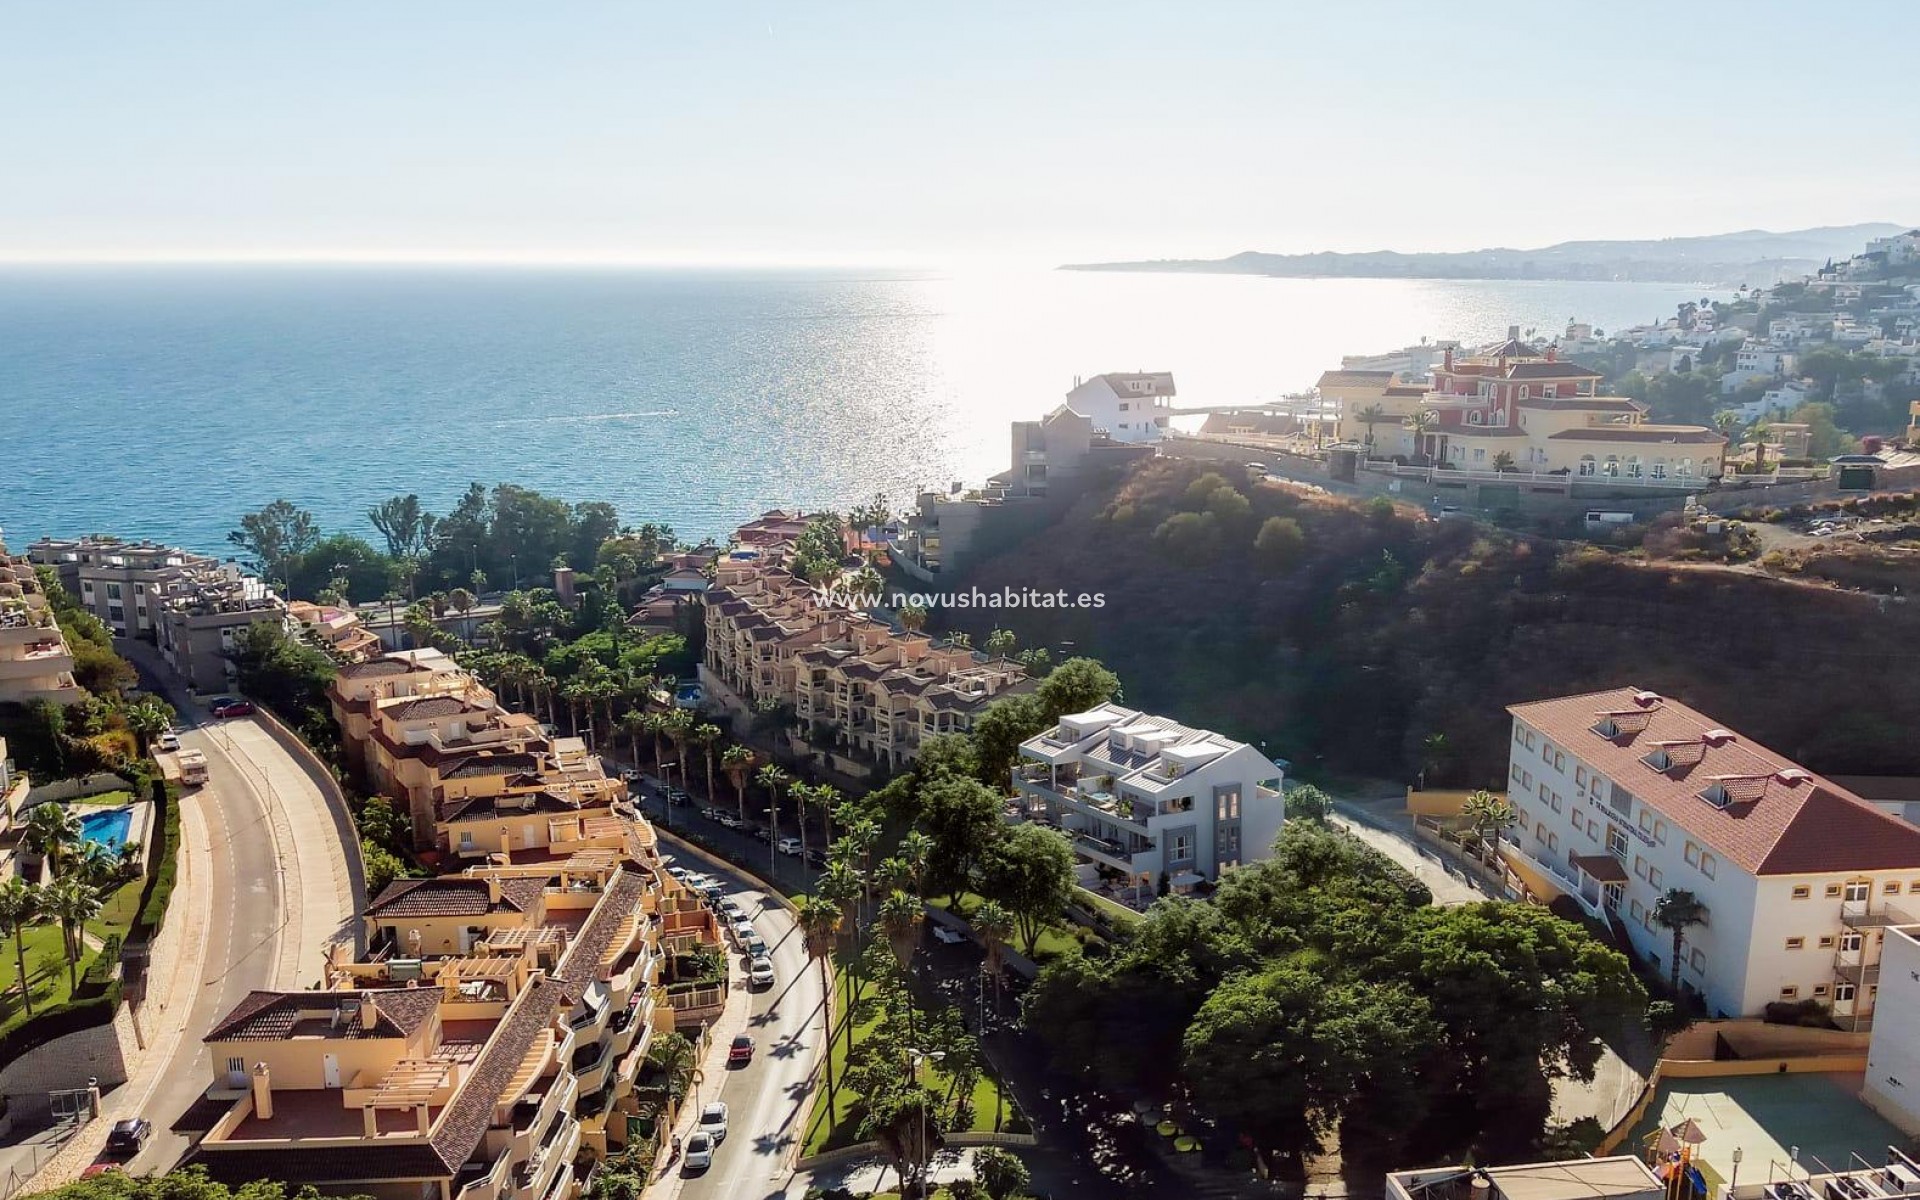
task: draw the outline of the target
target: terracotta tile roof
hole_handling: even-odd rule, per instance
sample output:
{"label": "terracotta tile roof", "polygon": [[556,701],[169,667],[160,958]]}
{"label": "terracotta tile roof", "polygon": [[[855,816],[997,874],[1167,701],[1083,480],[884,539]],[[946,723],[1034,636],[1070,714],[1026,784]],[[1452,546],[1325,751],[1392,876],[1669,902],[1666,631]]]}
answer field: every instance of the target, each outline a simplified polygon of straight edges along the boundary
{"label": "terracotta tile roof", "polygon": [[540,979],[523,990],[489,1045],[468,1074],[443,1115],[430,1143],[449,1173],[456,1172],[473,1155],[491,1123],[497,1098],[511,1080],[539,1033],[551,1025],[561,1005],[569,1003],[564,986],[553,979]]}
{"label": "terracotta tile roof", "polygon": [[480,877],[447,876],[433,878],[395,880],[369,904],[364,914],[369,917],[419,918],[453,916],[478,916],[501,910],[528,912],[536,907],[545,887],[544,879],[511,878],[500,881],[501,900],[497,905],[492,901],[488,880]]}
{"label": "terracotta tile roof", "polygon": [[[1723,728],[1707,716],[1676,701],[1632,688],[1624,688],[1508,707],[1510,713],[1686,830],[1690,835],[1751,875],[1791,875],[1920,867],[1920,828],[1906,824],[1778,753]],[[1662,751],[1670,765],[1662,771],[1645,760]],[[1716,785],[1724,792],[1724,803],[1704,798]],[[1595,730],[1611,719],[1612,737]]]}
{"label": "terracotta tile roof", "polygon": [[1571,440],[1637,442],[1656,444],[1723,444],[1727,439],[1717,431],[1701,427],[1654,425],[1591,426],[1562,431],[1548,436],[1550,440]]}
{"label": "terracotta tile roof", "polygon": [[347,678],[380,677],[407,673],[419,668],[406,661],[387,658],[381,658],[343,666],[337,672],[338,677]]}
{"label": "terracotta tile roof", "polygon": [[440,771],[441,780],[534,771],[542,765],[539,756],[531,753],[482,752],[459,759]]}
{"label": "terracotta tile roof", "polygon": [[1510,363],[1504,377],[1511,380],[1548,379],[1569,379],[1602,378],[1601,372],[1568,361]]}
{"label": "terracotta tile roof", "polygon": [[575,997],[581,994],[597,975],[599,964],[626,917],[639,912],[640,904],[648,889],[648,880],[636,868],[628,867],[622,870],[595,906],[591,915],[571,943],[557,968],[556,975]]}
{"label": "terracotta tile roof", "polygon": [[[286,1038],[303,1013],[332,1012],[359,1006],[362,993],[355,991],[308,991],[300,992],[252,991],[203,1038],[204,1042],[243,1040],[278,1040]],[[378,1016],[374,1029],[368,1031],[360,1020],[344,1021],[332,1034],[341,1038],[404,1038],[419,1030],[437,1011],[441,996],[438,989],[405,990],[398,989],[375,992],[375,1005]]]}

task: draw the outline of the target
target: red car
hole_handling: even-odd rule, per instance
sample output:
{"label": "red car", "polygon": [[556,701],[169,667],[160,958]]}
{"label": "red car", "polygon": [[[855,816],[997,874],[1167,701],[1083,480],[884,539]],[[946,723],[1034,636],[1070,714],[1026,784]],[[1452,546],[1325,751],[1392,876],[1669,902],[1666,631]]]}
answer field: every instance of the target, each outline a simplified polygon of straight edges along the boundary
{"label": "red car", "polygon": [[733,1040],[730,1047],[727,1060],[730,1065],[749,1063],[752,1059],[755,1049],[755,1041],[750,1035],[740,1035]]}
{"label": "red car", "polygon": [[215,718],[229,718],[249,715],[254,712],[254,705],[246,700],[227,697],[222,697],[212,701],[210,711]]}

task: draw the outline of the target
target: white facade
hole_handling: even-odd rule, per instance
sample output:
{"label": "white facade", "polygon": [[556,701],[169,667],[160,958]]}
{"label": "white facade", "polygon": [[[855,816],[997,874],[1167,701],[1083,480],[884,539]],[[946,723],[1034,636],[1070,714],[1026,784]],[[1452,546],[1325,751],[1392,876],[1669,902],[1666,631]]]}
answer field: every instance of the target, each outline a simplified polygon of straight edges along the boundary
{"label": "white facade", "polygon": [[[1885,926],[1907,918],[1902,905],[1919,906],[1920,834],[1867,802],[1668,699],[1624,689],[1513,708],[1509,793],[1521,822],[1510,834],[1510,849],[1599,920],[1616,919],[1637,952],[1663,976],[1671,972],[1672,932],[1654,922],[1653,907],[1669,889],[1689,890],[1707,907],[1707,922],[1684,933],[1681,984],[1702,995],[1710,1014],[1757,1015],[1769,1002],[1813,1000],[1828,1005],[1841,1025],[1864,1028],[1874,1010]],[[1611,713],[1621,722],[1612,738],[1596,729]]]}
{"label": "white facade", "polygon": [[1182,892],[1242,862],[1267,858],[1284,820],[1283,769],[1250,745],[1112,703],[1061,718],[1056,726],[1022,744],[1012,785],[1026,799],[1029,816],[1055,824],[1072,837],[1078,856],[1125,876],[1125,883],[1152,895],[1164,878],[1169,889]]}
{"label": "white facade", "polygon": [[1171,399],[1176,393],[1172,374],[1164,372],[1105,373],[1078,383],[1066,396],[1066,403],[1073,411],[1090,419],[1095,429],[1105,432],[1115,441],[1126,443],[1158,442],[1166,435],[1171,409]]}
{"label": "white facade", "polygon": [[1887,929],[1882,964],[1882,1005],[1872,1032],[1862,1097],[1869,1106],[1910,1136],[1920,1136],[1920,924]]}

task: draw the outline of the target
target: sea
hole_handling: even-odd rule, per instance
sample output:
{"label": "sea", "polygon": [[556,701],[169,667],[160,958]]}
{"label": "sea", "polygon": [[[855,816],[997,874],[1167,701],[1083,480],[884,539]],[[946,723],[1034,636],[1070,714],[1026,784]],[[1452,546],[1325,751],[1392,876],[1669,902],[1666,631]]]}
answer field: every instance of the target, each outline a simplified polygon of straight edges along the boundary
{"label": "sea", "polygon": [[158,266],[0,268],[0,528],[16,551],[41,534],[115,533],[219,553],[239,515],[282,496],[313,512],[323,530],[374,536],[364,512],[388,495],[416,492],[431,510],[445,511],[471,481],[519,483],[575,501],[610,500],[627,523],[664,522],[689,540],[725,532],[765,508],[841,507],[883,494],[899,507],[918,490],[976,482],[1007,465],[1010,421],[1043,416],[1081,376],[1124,370],[1171,370],[1182,406],[1268,401],[1305,388],[1344,354],[1384,352],[1427,338],[1493,339],[1513,324],[1549,336],[1573,318],[1609,329],[1663,317],[1701,290],[1672,284],[1315,279],[1033,270],[970,274],[863,270],[688,270],[595,268]]}

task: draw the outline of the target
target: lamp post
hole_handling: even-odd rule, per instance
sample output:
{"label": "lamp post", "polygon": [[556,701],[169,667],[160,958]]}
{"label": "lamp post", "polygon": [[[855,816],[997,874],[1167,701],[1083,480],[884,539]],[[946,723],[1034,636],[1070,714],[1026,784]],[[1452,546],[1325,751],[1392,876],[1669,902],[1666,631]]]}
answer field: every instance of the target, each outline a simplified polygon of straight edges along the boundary
{"label": "lamp post", "polygon": [[671,810],[673,806],[670,780],[667,773],[672,768],[676,767],[680,764],[676,761],[658,763],[655,769],[659,772],[662,785],[663,812],[666,826],[671,828],[672,822]]}
{"label": "lamp post", "polygon": [[[922,1088],[920,1123],[921,1127],[921,1140],[919,1148],[920,1170],[918,1193],[921,1200],[925,1200],[929,1193],[927,1176],[930,1172],[931,1158],[931,1134],[927,1100],[928,1092]],[[912,1048],[907,1048],[911,1066],[909,1078],[917,1086],[917,1073],[923,1061],[942,1062],[946,1056],[945,1051],[928,1051]]]}
{"label": "lamp post", "polygon": [[1743,1149],[1737,1145],[1731,1152],[1732,1171],[1727,1190],[1727,1195],[1731,1200],[1737,1187],[1738,1171],[1743,1158]]}

